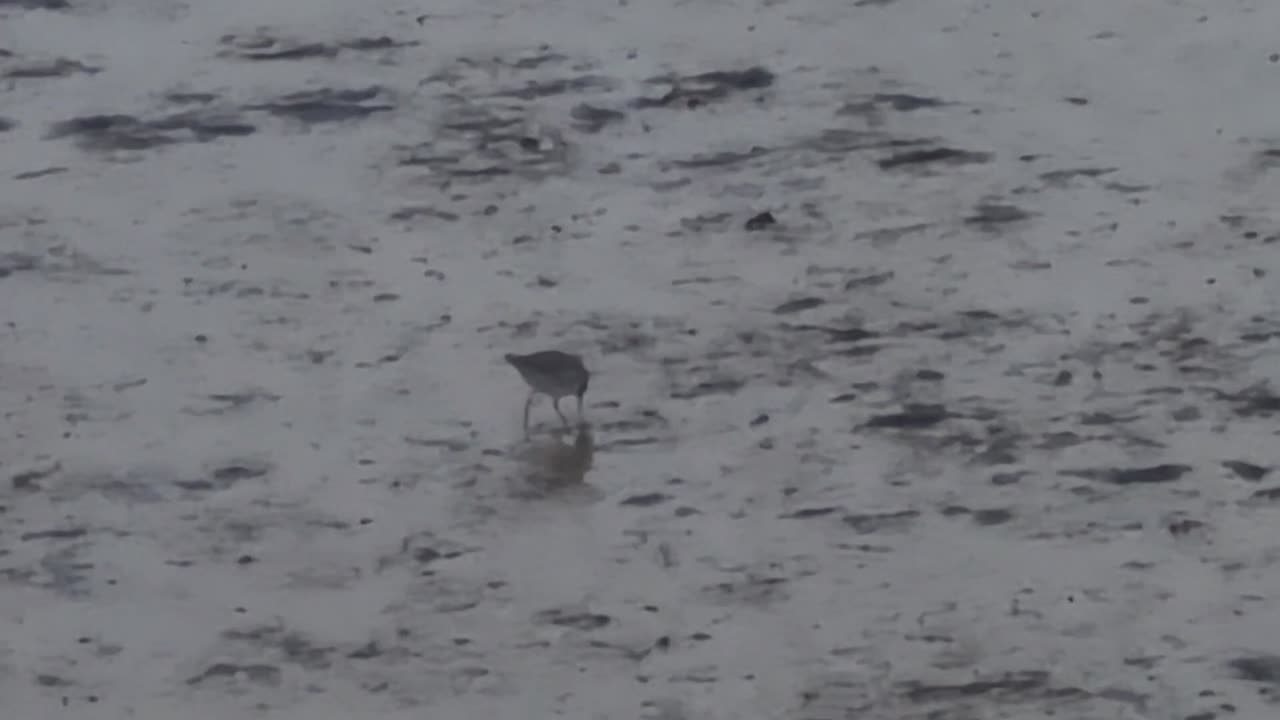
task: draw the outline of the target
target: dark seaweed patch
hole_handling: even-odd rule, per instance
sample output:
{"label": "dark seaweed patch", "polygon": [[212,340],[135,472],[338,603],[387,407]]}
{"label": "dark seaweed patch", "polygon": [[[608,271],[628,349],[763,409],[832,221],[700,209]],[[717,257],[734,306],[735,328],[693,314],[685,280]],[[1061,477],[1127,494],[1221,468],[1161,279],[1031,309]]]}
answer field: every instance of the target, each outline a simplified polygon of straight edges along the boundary
{"label": "dark seaweed patch", "polygon": [[38,9],[49,10],[67,10],[71,8],[69,0],[0,0],[0,9],[13,8],[24,10],[34,10]]}
{"label": "dark seaweed patch", "polygon": [[282,672],[277,666],[263,664],[247,664],[217,663],[186,681],[188,685],[196,686],[220,678],[232,680],[241,676],[256,685],[277,686],[282,682]]}
{"label": "dark seaweed patch", "polygon": [[52,539],[57,540],[77,539],[85,536],[89,530],[82,528],[59,529],[36,531],[30,531],[22,534],[19,538],[23,541],[42,540]]}
{"label": "dark seaweed patch", "polygon": [[907,529],[914,520],[920,515],[920,511],[912,510],[863,514],[853,514],[845,516],[842,521],[858,534],[871,534],[883,531],[899,531]]}
{"label": "dark seaweed patch", "polygon": [[292,40],[267,36],[260,36],[243,38],[233,35],[221,37],[221,43],[229,48],[219,55],[252,61],[286,61],[316,59],[331,59],[344,52],[365,52],[396,49],[417,44],[416,42],[400,42],[386,36],[357,38],[329,43]]}
{"label": "dark seaweed patch", "polygon": [[1032,217],[1031,213],[1012,205],[1004,204],[981,204],[976,206],[974,214],[964,219],[965,223],[977,225],[989,229],[995,226],[1025,220]]}
{"label": "dark seaweed patch", "polygon": [[632,100],[631,106],[638,109],[655,108],[678,108],[695,109],[701,106],[726,99],[735,94],[748,91],[770,88],[775,83],[775,75],[765,67],[756,66],[744,70],[724,71],[714,71],[686,76],[670,75],[651,78],[648,82],[652,84],[667,84],[671,86],[668,92],[657,98],[642,97]]}
{"label": "dark seaweed patch", "polygon": [[910,112],[920,109],[938,107],[948,104],[938,98],[918,96],[901,93],[877,93],[872,98],[873,102],[889,105],[894,110],[900,112]]}
{"label": "dark seaweed patch", "polygon": [[1238,477],[1244,480],[1255,482],[1262,480],[1265,476],[1271,472],[1271,468],[1264,467],[1247,462],[1238,460],[1229,460],[1222,462],[1223,467],[1230,470]]}
{"label": "dark seaweed patch", "polygon": [[783,303],[777,306],[773,309],[773,313],[780,315],[791,314],[819,307],[825,303],[823,299],[815,297],[801,297]]}
{"label": "dark seaweed patch", "polygon": [[877,162],[881,170],[890,170],[909,166],[932,165],[942,164],[949,165],[979,164],[989,162],[992,158],[992,153],[962,150],[948,147],[912,150],[892,155]]}
{"label": "dark seaweed patch", "polygon": [[1040,174],[1039,178],[1049,186],[1064,187],[1072,180],[1078,178],[1095,178],[1118,171],[1116,167],[1100,167],[1096,168],[1077,168],[1063,169],[1045,172]]}
{"label": "dark seaweed patch", "polygon": [[563,608],[553,608],[535,613],[534,621],[539,623],[571,628],[583,631],[590,631],[602,628],[612,623],[613,619],[609,616],[601,613],[579,612]]}
{"label": "dark seaweed patch", "polygon": [[532,81],[521,87],[503,90],[493,94],[497,97],[509,97],[527,101],[571,93],[580,93],[592,91],[606,91],[613,88],[613,82],[607,77],[595,75],[587,75],[573,78],[563,78],[544,81]]}
{"label": "dark seaweed patch", "polygon": [[931,144],[933,140],[905,138],[891,138],[880,132],[848,129],[844,128],[832,128],[821,131],[818,135],[799,141],[794,147],[825,153],[842,154],[865,150],[907,148]]}
{"label": "dark seaweed patch", "polygon": [[1280,685],[1280,656],[1270,655],[1257,655],[1238,658],[1228,661],[1227,666],[1240,678],[1252,682]]}
{"label": "dark seaweed patch", "polygon": [[523,106],[502,105],[482,106],[463,103],[459,99],[459,106],[449,109],[429,141],[397,147],[399,165],[403,167],[419,166],[431,168],[436,174],[462,180],[483,180],[515,174],[527,179],[538,179],[566,173],[570,167],[572,145],[557,128],[540,126],[527,121]]}
{"label": "dark seaweed patch", "polygon": [[1243,417],[1268,417],[1280,411],[1280,397],[1264,387],[1254,387],[1233,395],[1224,393],[1221,397],[1237,404],[1235,410],[1237,414]]}
{"label": "dark seaweed patch", "polygon": [[877,415],[870,418],[866,424],[868,428],[908,429],[920,429],[934,426],[942,422],[951,416],[944,405],[928,404],[909,404],[904,407],[902,412],[889,414]]}
{"label": "dark seaweed patch", "polygon": [[152,128],[163,131],[189,131],[197,142],[204,142],[223,137],[245,137],[253,134],[256,130],[256,126],[240,121],[233,117],[221,116],[211,116],[205,117],[192,113],[182,113],[163,118],[151,123]]}
{"label": "dark seaweed patch", "polygon": [[826,342],[833,343],[857,342],[878,337],[877,333],[857,327],[842,328],[803,324],[786,326],[787,330],[806,331],[817,331],[826,334]]}
{"label": "dark seaweed patch", "polygon": [[328,88],[290,93],[267,102],[247,105],[243,109],[253,111],[264,111],[274,116],[287,118],[308,125],[339,123],[362,119],[376,113],[394,110],[394,106],[384,102],[370,102],[376,100],[385,100],[385,91],[376,85],[360,89],[337,90]]}
{"label": "dark seaweed patch", "polygon": [[4,72],[3,76],[12,79],[30,79],[60,77],[66,77],[77,74],[83,74],[94,75],[102,71],[101,67],[93,66],[65,58],[59,58],[50,62],[36,63],[15,67]]}
{"label": "dark seaweed patch", "polygon": [[167,101],[176,104],[207,104],[218,99],[218,95],[211,93],[189,92],[178,92],[165,93],[164,97]]}
{"label": "dark seaweed patch", "polygon": [[774,215],[768,211],[764,211],[752,216],[744,224],[744,229],[749,232],[757,232],[768,228],[777,225],[777,221]]}
{"label": "dark seaweed patch", "polygon": [[705,154],[699,154],[685,159],[673,160],[664,163],[664,168],[695,169],[730,166],[746,162],[770,154],[772,150],[758,146],[754,146],[747,151],[728,151]]}
{"label": "dark seaweed patch", "polygon": [[119,150],[144,150],[178,142],[173,138],[159,132],[134,116],[119,114],[103,114],[75,118],[52,125],[48,135],[49,139],[75,138],[78,144],[86,150],[106,151]]}
{"label": "dark seaweed patch", "polygon": [[574,122],[573,127],[579,131],[591,134],[598,132],[608,125],[622,121],[626,117],[623,112],[582,103],[577,105],[571,110],[570,115]]}
{"label": "dark seaweed patch", "polygon": [[1185,474],[1193,470],[1192,466],[1177,464],[1159,464],[1161,465],[1133,468],[1105,468],[1065,470],[1060,474],[1099,481],[1117,485],[1146,484],[1158,484],[1174,482],[1178,480]]}
{"label": "dark seaweed patch", "polygon": [[740,380],[728,378],[701,382],[689,388],[671,392],[670,397],[677,399],[691,399],[705,396],[721,394],[734,394],[746,384]]}
{"label": "dark seaweed patch", "polygon": [[847,280],[844,286],[845,291],[861,288],[866,288],[875,287],[894,279],[895,275],[894,271],[887,271],[885,272],[862,275]]}
{"label": "dark seaweed patch", "polygon": [[917,703],[955,703],[979,697],[1006,702],[1017,702],[1046,697],[1061,699],[1087,697],[1088,693],[1078,688],[1069,687],[1055,688],[1049,685],[1050,676],[1046,671],[1021,671],[1007,674],[999,677],[979,679],[968,683],[941,685],[935,685],[918,682],[901,683],[904,699]]}
{"label": "dark seaweed patch", "polygon": [[182,113],[151,120],[142,120],[131,115],[111,114],[84,116],[54,123],[46,136],[50,139],[72,138],[84,150],[97,152],[128,151],[146,150],[173,144],[192,142],[206,142],[223,137],[240,137],[252,134],[256,128],[233,117],[192,113]]}
{"label": "dark seaweed patch", "polygon": [[816,507],[803,508],[777,515],[779,519],[806,519],[820,517],[824,517],[835,513],[843,509],[836,506],[822,506]]}
{"label": "dark seaweed patch", "polygon": [[625,506],[642,507],[650,507],[670,500],[673,496],[658,492],[653,492],[629,496],[619,501],[619,505]]}

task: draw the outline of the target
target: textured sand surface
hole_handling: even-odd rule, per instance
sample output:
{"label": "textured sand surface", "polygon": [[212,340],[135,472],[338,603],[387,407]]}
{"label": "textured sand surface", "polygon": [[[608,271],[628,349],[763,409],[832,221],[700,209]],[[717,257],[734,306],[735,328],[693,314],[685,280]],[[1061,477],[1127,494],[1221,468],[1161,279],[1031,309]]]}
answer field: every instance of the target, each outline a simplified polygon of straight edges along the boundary
{"label": "textured sand surface", "polygon": [[[1267,720],[1280,712],[1279,378],[1280,168],[1280,4],[1264,2],[797,0],[441,2],[0,0],[0,405],[0,716],[7,718],[275,719],[896,720],[1084,719]],[[582,354],[595,374],[587,400],[592,436],[557,437],[555,413],[540,403],[531,442],[519,432],[524,387],[502,355],[555,347]]]}

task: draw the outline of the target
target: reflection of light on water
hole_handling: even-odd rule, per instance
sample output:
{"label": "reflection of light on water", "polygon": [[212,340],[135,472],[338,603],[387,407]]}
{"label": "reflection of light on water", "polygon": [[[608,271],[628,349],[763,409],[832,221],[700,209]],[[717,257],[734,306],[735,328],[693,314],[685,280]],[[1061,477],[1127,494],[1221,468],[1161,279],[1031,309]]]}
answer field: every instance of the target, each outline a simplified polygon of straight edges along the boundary
{"label": "reflection of light on water", "polygon": [[585,485],[585,478],[592,466],[595,447],[594,438],[588,423],[582,422],[577,427],[573,443],[569,444],[559,435],[549,440],[532,443],[522,448],[518,455],[525,478],[532,489],[545,493],[560,491]]}

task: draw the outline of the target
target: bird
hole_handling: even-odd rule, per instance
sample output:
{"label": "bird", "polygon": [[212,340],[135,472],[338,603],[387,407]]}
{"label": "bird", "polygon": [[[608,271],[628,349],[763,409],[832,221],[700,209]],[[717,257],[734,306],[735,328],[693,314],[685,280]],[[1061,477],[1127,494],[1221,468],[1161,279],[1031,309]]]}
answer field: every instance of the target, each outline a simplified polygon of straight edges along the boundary
{"label": "bird", "polygon": [[569,421],[561,411],[558,404],[561,398],[573,395],[577,397],[578,418],[582,422],[584,396],[590,382],[590,374],[579,356],[555,350],[549,350],[523,355],[509,353],[504,356],[505,360],[516,369],[530,388],[530,393],[525,405],[523,419],[524,430],[527,435],[529,414],[534,398],[539,394],[548,395],[553,401],[553,406],[566,427],[570,426]]}

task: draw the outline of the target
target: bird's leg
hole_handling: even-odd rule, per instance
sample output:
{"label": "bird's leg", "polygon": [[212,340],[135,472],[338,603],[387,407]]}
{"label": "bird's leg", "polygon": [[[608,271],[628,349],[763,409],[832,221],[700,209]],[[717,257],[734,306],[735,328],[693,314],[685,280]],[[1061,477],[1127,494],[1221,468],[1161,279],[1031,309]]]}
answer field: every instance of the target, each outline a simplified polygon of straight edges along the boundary
{"label": "bird's leg", "polygon": [[577,398],[578,418],[580,423],[584,422],[583,409],[583,405],[584,399],[582,395],[579,395]]}
{"label": "bird's leg", "polygon": [[570,424],[565,415],[563,414],[558,405],[560,399],[561,398],[557,397],[553,399],[553,405],[557,413],[561,419],[565,427],[565,428],[569,428]]}
{"label": "bird's leg", "polygon": [[526,438],[528,437],[528,423],[531,406],[536,394],[535,392],[530,392],[524,408],[523,419],[523,427]]}

